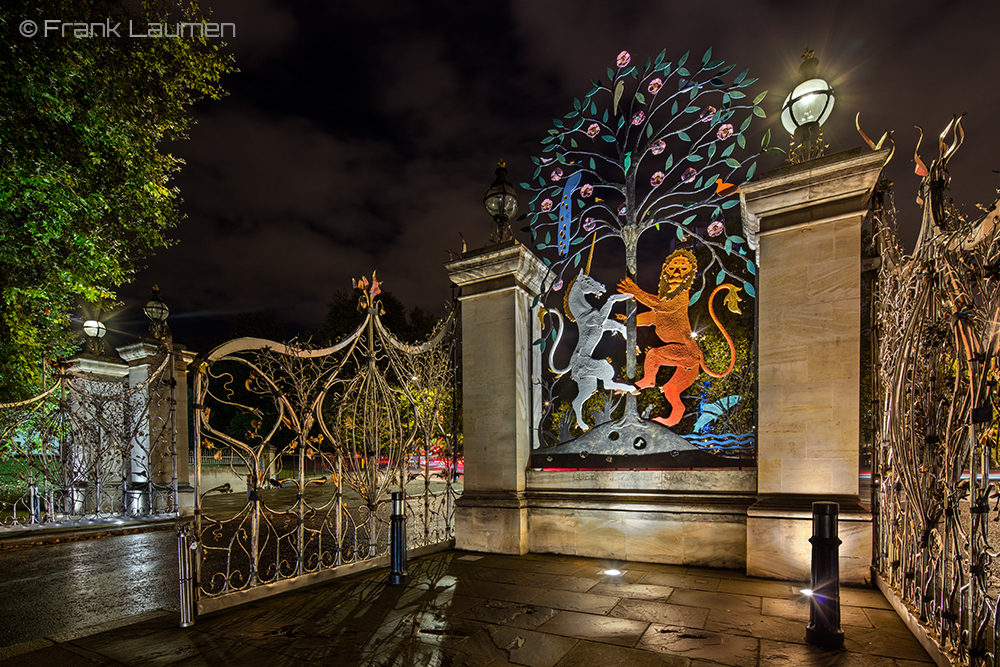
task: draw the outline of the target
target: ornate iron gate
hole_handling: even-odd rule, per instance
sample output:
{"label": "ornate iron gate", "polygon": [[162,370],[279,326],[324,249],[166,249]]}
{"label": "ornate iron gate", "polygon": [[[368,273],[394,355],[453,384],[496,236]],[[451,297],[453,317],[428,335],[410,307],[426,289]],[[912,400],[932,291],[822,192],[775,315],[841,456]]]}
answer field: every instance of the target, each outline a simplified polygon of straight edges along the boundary
{"label": "ornate iron gate", "polygon": [[[997,234],[999,200],[974,219],[966,220],[946,197],[948,161],[960,145],[963,134],[959,120],[941,134],[941,155],[927,170],[917,156],[918,172],[924,176],[919,197],[925,211],[914,255],[905,256],[898,243],[893,208],[876,200],[875,229],[882,261],[875,297],[879,351],[877,379],[882,403],[878,415],[873,475],[876,524],[874,567],[880,578],[928,629],[941,648],[960,664],[1000,666],[997,552],[1000,545],[997,510],[997,417],[1000,340],[1000,253]],[[955,138],[949,148],[945,141],[952,130]]]}
{"label": "ornate iron gate", "polygon": [[[221,345],[196,364],[194,381],[196,512],[193,534],[181,533],[182,624],[191,623],[194,612],[203,613],[364,568],[387,565],[390,490],[403,490],[406,499],[408,548],[430,551],[452,545],[455,501],[461,489],[461,464],[457,455],[455,389],[455,315],[448,316],[423,345],[407,345],[398,340],[382,325],[378,281],[358,283],[365,320],[349,337],[324,350],[245,337]],[[225,461],[221,476],[202,461]]]}
{"label": "ornate iron gate", "polygon": [[5,529],[41,528],[152,515],[175,515],[178,507],[176,461],[174,356],[168,347],[140,343],[134,346],[145,358],[142,380],[133,372],[131,387],[128,367],[118,361],[82,357],[70,363],[56,363],[52,385],[36,397],[20,402],[0,405],[0,528]]}

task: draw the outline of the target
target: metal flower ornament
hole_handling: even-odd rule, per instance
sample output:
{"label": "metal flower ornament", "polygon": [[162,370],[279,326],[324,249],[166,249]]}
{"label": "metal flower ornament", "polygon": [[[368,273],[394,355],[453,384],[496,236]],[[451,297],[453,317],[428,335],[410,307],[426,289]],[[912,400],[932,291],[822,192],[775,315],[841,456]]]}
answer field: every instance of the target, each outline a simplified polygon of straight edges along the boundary
{"label": "metal flower ornament", "polygon": [[[739,205],[739,185],[753,177],[760,152],[783,154],[780,149],[769,148],[770,132],[765,133],[759,150],[747,151],[746,133],[755,117],[766,117],[760,105],[767,91],[750,98],[745,90],[757,80],[713,57],[711,48],[692,66],[686,53],[674,63],[665,59],[665,51],[639,65],[626,50],[619,53],[605,80],[592,79],[592,89],[549,129],[531,181],[519,184],[533,195],[526,229],[553,274],[548,292],[535,301],[550,303],[565,286],[562,308],[569,319],[578,321],[579,332],[569,368],[564,369],[577,385],[573,419],[563,419],[559,443],[567,442],[569,421],[586,436],[587,453],[604,453],[602,437],[613,435],[607,452],[649,453],[654,442],[668,436],[670,452],[692,446],[662,426],[675,426],[686,411],[680,397],[702,369],[708,370],[703,354],[692,336],[687,308],[724,292],[726,305],[737,313],[740,296],[754,297],[755,266],[745,238],[726,232],[726,212]],[[616,294],[596,309],[589,299],[601,299],[607,288],[589,274],[594,253],[619,251],[617,241],[624,246],[625,272]],[[658,296],[638,286],[639,238],[656,231],[664,262]],[[584,424],[584,406],[600,385],[624,397],[625,405],[618,420],[605,408],[603,428]],[[621,336],[625,343],[624,378],[614,379],[610,363],[591,356],[607,332]],[[565,323],[557,308],[541,306],[539,314],[546,329],[534,344],[543,352],[560,344]],[[636,396],[641,390],[657,386],[667,400],[669,411],[646,420],[638,415]],[[637,327],[653,326],[661,343],[646,354],[644,378],[638,378]],[[655,375],[661,366],[675,367],[671,379],[659,384]],[[683,355],[669,352],[679,336],[686,336]],[[618,301],[625,301],[624,313],[610,313]],[[729,371],[736,355],[731,338]],[[580,322],[577,311],[588,314],[587,325]],[[713,319],[719,325],[712,303],[708,304]],[[650,309],[639,314],[638,303]]]}

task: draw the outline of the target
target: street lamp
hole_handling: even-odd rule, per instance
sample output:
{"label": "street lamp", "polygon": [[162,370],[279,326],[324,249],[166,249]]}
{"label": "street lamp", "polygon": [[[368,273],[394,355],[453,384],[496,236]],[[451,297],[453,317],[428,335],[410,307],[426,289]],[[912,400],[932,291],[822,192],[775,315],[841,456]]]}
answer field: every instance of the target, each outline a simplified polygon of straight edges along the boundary
{"label": "street lamp", "polygon": [[517,198],[513,187],[506,179],[507,172],[504,161],[500,161],[495,172],[497,177],[484,196],[484,205],[487,211],[494,221],[496,226],[491,236],[491,243],[498,244],[512,239],[509,221],[516,215],[518,207]]}
{"label": "street lamp", "polygon": [[818,60],[814,56],[812,51],[807,49],[802,57],[800,68],[800,82],[786,98],[782,106],[781,117],[782,125],[793,137],[788,162],[794,164],[822,156],[826,146],[823,141],[821,126],[829,118],[835,102],[834,91],[828,82],[817,76]]}
{"label": "street lamp", "polygon": [[159,291],[158,286],[154,285],[149,299],[143,309],[144,314],[151,320],[150,333],[157,338],[161,338],[165,336],[169,330],[166,325],[166,320],[169,314],[169,308],[162,300]]}
{"label": "street lamp", "polygon": [[83,332],[87,338],[86,343],[86,351],[91,354],[100,355],[104,355],[104,344],[103,339],[107,332],[105,324],[95,319],[84,321],[83,328]]}

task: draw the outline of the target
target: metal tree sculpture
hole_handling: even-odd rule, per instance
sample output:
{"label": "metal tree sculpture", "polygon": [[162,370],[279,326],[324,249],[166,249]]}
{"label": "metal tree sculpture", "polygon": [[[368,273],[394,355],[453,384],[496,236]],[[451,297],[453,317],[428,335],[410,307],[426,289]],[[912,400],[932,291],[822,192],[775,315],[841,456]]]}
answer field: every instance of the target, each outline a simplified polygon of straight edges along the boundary
{"label": "metal tree sculpture", "polygon": [[[735,66],[713,59],[710,48],[695,68],[687,67],[687,52],[674,65],[664,59],[665,51],[639,69],[625,50],[618,55],[615,69],[607,68],[608,82],[592,79],[593,87],[564,117],[555,119],[539,158],[534,156],[536,185],[521,182],[521,187],[533,192],[528,230],[538,249],[556,248],[557,259],[542,258],[555,274],[550,291],[561,289],[565,272],[580,265],[582,254],[605,239],[618,237],[624,245],[628,279],[636,280],[638,241],[645,232],[671,226],[679,240],[698,240],[710,254],[691,288],[690,304],[697,303],[710,279],[720,286],[728,275],[751,297],[755,296],[753,285],[741,276],[756,270],[743,237],[725,234],[724,212],[738,205],[738,185],[754,176],[758,153],[739,161],[733,152],[746,148],[745,134],[754,116],[766,117],[760,105],[766,90],[750,101],[743,90],[757,81],[744,71],[728,79]],[[636,378],[636,307],[628,305],[626,371],[630,381]],[[784,155],[780,148],[768,148],[769,130],[762,139],[761,151]],[[636,414],[636,398],[628,395],[626,418]],[[546,339],[534,341],[545,352]]]}

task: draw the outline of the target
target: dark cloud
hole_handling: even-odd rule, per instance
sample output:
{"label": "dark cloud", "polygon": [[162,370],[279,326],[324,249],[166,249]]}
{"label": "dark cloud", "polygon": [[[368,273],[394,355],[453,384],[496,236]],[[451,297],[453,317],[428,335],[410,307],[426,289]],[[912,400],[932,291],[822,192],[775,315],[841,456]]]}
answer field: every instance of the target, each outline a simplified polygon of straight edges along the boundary
{"label": "dark cloud", "polygon": [[[174,148],[188,163],[178,182],[188,217],[176,232],[179,244],[152,257],[134,285],[122,287],[123,299],[140,302],[157,281],[184,332],[195,332],[208,316],[269,309],[294,327],[318,327],[331,294],[374,270],[406,304],[439,312],[450,295],[445,249],[460,250],[462,234],[473,248],[487,241],[491,224],[480,203],[498,159],[506,158],[513,182],[526,180],[534,168],[530,161],[553,118],[564,114],[624,48],[640,59],[666,48],[669,59],[706,50],[759,76],[756,90],[770,90],[758,134],[769,128],[784,143],[777,107],[794,81],[802,50],[813,47],[839,98],[825,133],[833,151],[861,145],[853,126],[856,112],[870,136],[894,128],[899,152],[889,170],[904,226],[917,224],[912,156],[919,124],[933,138],[955,114],[966,112],[967,143],[952,162],[953,197],[967,208],[994,198],[1000,161],[994,149],[1000,111],[1000,89],[995,84],[1000,58],[994,42],[1000,3],[916,1],[792,3],[777,0],[739,3],[609,2],[602,0],[431,1],[419,2],[214,0],[214,19],[237,23],[237,37],[228,40],[242,72],[229,78],[229,98],[199,105],[191,140]],[[936,141],[925,141],[922,153],[927,162],[936,155]],[[782,165],[776,158],[761,163],[763,170]]]}

